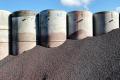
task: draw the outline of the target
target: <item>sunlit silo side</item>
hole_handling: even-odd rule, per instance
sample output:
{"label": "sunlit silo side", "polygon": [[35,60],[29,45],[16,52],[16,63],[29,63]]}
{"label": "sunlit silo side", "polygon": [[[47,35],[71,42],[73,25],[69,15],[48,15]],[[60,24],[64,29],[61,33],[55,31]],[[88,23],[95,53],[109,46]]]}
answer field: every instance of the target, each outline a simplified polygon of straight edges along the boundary
{"label": "sunlit silo side", "polygon": [[68,38],[71,39],[75,39],[79,40],[83,39],[87,37],[92,37],[93,35],[93,24],[92,13],[88,11],[71,11],[73,12],[69,12],[68,15]]}
{"label": "sunlit silo side", "polygon": [[33,12],[28,10],[20,10],[22,11],[17,11],[13,13],[11,18],[12,26],[11,33],[12,31],[12,49],[11,47],[12,52],[13,53],[10,53],[14,55],[23,53],[23,52],[31,49],[36,46],[36,13]]}
{"label": "sunlit silo side", "polygon": [[94,35],[97,35],[95,36],[99,35],[110,32],[111,31],[117,28],[119,28],[119,13],[112,11],[114,12],[109,12],[105,11],[103,12],[99,12],[94,14]]}
{"label": "sunlit silo side", "polygon": [[10,12],[9,11],[1,10],[0,11],[0,60],[1,60],[8,56],[9,54],[9,18]]}
{"label": "sunlit silo side", "polygon": [[40,19],[39,23],[40,27],[40,33],[41,37],[40,40],[41,38],[40,43],[41,45],[47,47],[57,47],[63,44],[66,40],[66,14],[68,14],[64,11],[58,10],[45,10],[41,12],[40,15]]}

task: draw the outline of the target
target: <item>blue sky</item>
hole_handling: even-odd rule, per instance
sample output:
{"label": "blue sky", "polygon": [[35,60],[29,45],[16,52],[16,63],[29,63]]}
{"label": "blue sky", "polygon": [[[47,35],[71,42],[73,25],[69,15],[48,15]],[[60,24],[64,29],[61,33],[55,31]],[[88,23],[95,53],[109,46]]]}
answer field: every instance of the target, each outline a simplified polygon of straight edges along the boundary
{"label": "blue sky", "polygon": [[[12,12],[18,10],[27,10],[25,9],[30,10],[37,11],[37,12],[47,9],[58,9],[68,11],[77,10],[81,10],[85,9],[85,5],[88,9],[89,7],[89,10],[93,12],[106,11],[116,10],[117,7],[120,7],[120,0],[92,0],[94,1],[88,0],[0,0],[0,9],[5,10],[11,11]],[[74,5],[71,5],[74,1],[78,1],[79,4],[77,6],[73,4]],[[65,4],[60,1],[65,1],[63,2],[68,1]],[[84,2],[87,1],[88,3],[81,4],[83,2]],[[68,2],[71,1],[72,3]]]}

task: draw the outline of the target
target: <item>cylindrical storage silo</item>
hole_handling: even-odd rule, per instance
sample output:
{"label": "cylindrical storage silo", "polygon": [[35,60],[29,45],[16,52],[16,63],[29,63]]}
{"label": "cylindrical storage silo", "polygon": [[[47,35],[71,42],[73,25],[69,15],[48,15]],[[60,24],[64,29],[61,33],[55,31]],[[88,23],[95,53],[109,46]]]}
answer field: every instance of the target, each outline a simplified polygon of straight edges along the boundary
{"label": "cylindrical storage silo", "polygon": [[64,11],[58,10],[45,10],[41,12],[40,15],[40,23],[39,21],[40,29],[40,33],[41,37],[40,40],[41,38],[40,43],[41,45],[47,47],[52,47],[50,48],[55,47],[57,47],[63,44],[66,40],[66,14],[68,14]]}
{"label": "cylindrical storage silo", "polygon": [[103,12],[99,12],[94,14],[94,35],[97,35],[95,36],[99,35],[112,31],[114,29],[119,28],[119,13],[117,12],[112,11],[114,12],[109,12],[105,11]]}
{"label": "cylindrical storage silo", "polygon": [[10,12],[8,11],[0,10],[0,60],[1,60],[9,55],[9,35],[8,37],[9,33],[9,18]]}
{"label": "cylindrical storage silo", "polygon": [[22,11],[17,11],[13,13],[11,17],[12,27],[11,31],[12,35],[12,46],[11,44],[12,48],[12,52],[13,53],[10,53],[14,55],[23,53],[23,52],[31,49],[36,46],[36,13],[33,12],[28,10],[20,10]]}
{"label": "cylindrical storage silo", "polygon": [[93,24],[92,13],[88,11],[71,11],[73,12],[69,12],[68,15],[68,38],[70,39],[74,39],[79,40],[83,39],[87,37],[92,37],[93,35]]}

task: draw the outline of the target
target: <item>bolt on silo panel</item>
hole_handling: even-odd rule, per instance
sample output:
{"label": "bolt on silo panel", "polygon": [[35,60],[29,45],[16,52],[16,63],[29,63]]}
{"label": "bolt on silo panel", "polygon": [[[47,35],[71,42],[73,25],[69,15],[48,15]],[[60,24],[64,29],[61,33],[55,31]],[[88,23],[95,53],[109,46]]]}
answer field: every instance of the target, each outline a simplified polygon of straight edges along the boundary
{"label": "bolt on silo panel", "polygon": [[23,52],[31,49],[36,46],[36,13],[35,13],[31,11],[25,10],[21,10],[23,11],[17,11],[12,14],[12,54],[19,54],[23,53]]}
{"label": "bolt on silo panel", "polygon": [[73,12],[69,12],[68,15],[68,37],[69,39],[73,39],[80,40],[88,37],[92,37],[93,35],[93,24],[92,13],[88,11],[71,11]]}
{"label": "bolt on silo panel", "polygon": [[1,10],[0,11],[0,60],[1,60],[8,56],[9,54],[9,18],[10,12],[9,11]]}
{"label": "bolt on silo panel", "polygon": [[95,36],[107,33],[115,29],[119,28],[119,13],[117,12],[112,11],[114,12],[109,12],[105,11],[103,12],[99,12],[94,14],[94,35],[97,35]]}
{"label": "bolt on silo panel", "polygon": [[40,23],[39,21],[40,29],[40,33],[41,37],[40,44],[43,46],[52,48],[53,47],[57,47],[63,44],[66,40],[66,14],[68,14],[64,11],[58,10],[45,10],[41,12],[40,15]]}

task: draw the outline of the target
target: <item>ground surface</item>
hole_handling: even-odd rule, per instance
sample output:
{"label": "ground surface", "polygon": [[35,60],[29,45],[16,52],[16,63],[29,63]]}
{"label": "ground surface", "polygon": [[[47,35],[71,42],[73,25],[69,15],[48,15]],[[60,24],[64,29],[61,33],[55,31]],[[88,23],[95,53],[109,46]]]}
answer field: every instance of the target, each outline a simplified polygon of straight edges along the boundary
{"label": "ground surface", "polygon": [[33,49],[28,51],[23,54],[16,57],[12,56],[9,56],[0,62],[0,80],[120,80],[120,30],[118,29],[119,30],[115,30],[107,34],[100,36],[91,38],[87,38],[83,40],[80,41],[76,40],[68,40],[62,45],[60,47],[51,49],[42,47],[41,46],[37,46]]}

